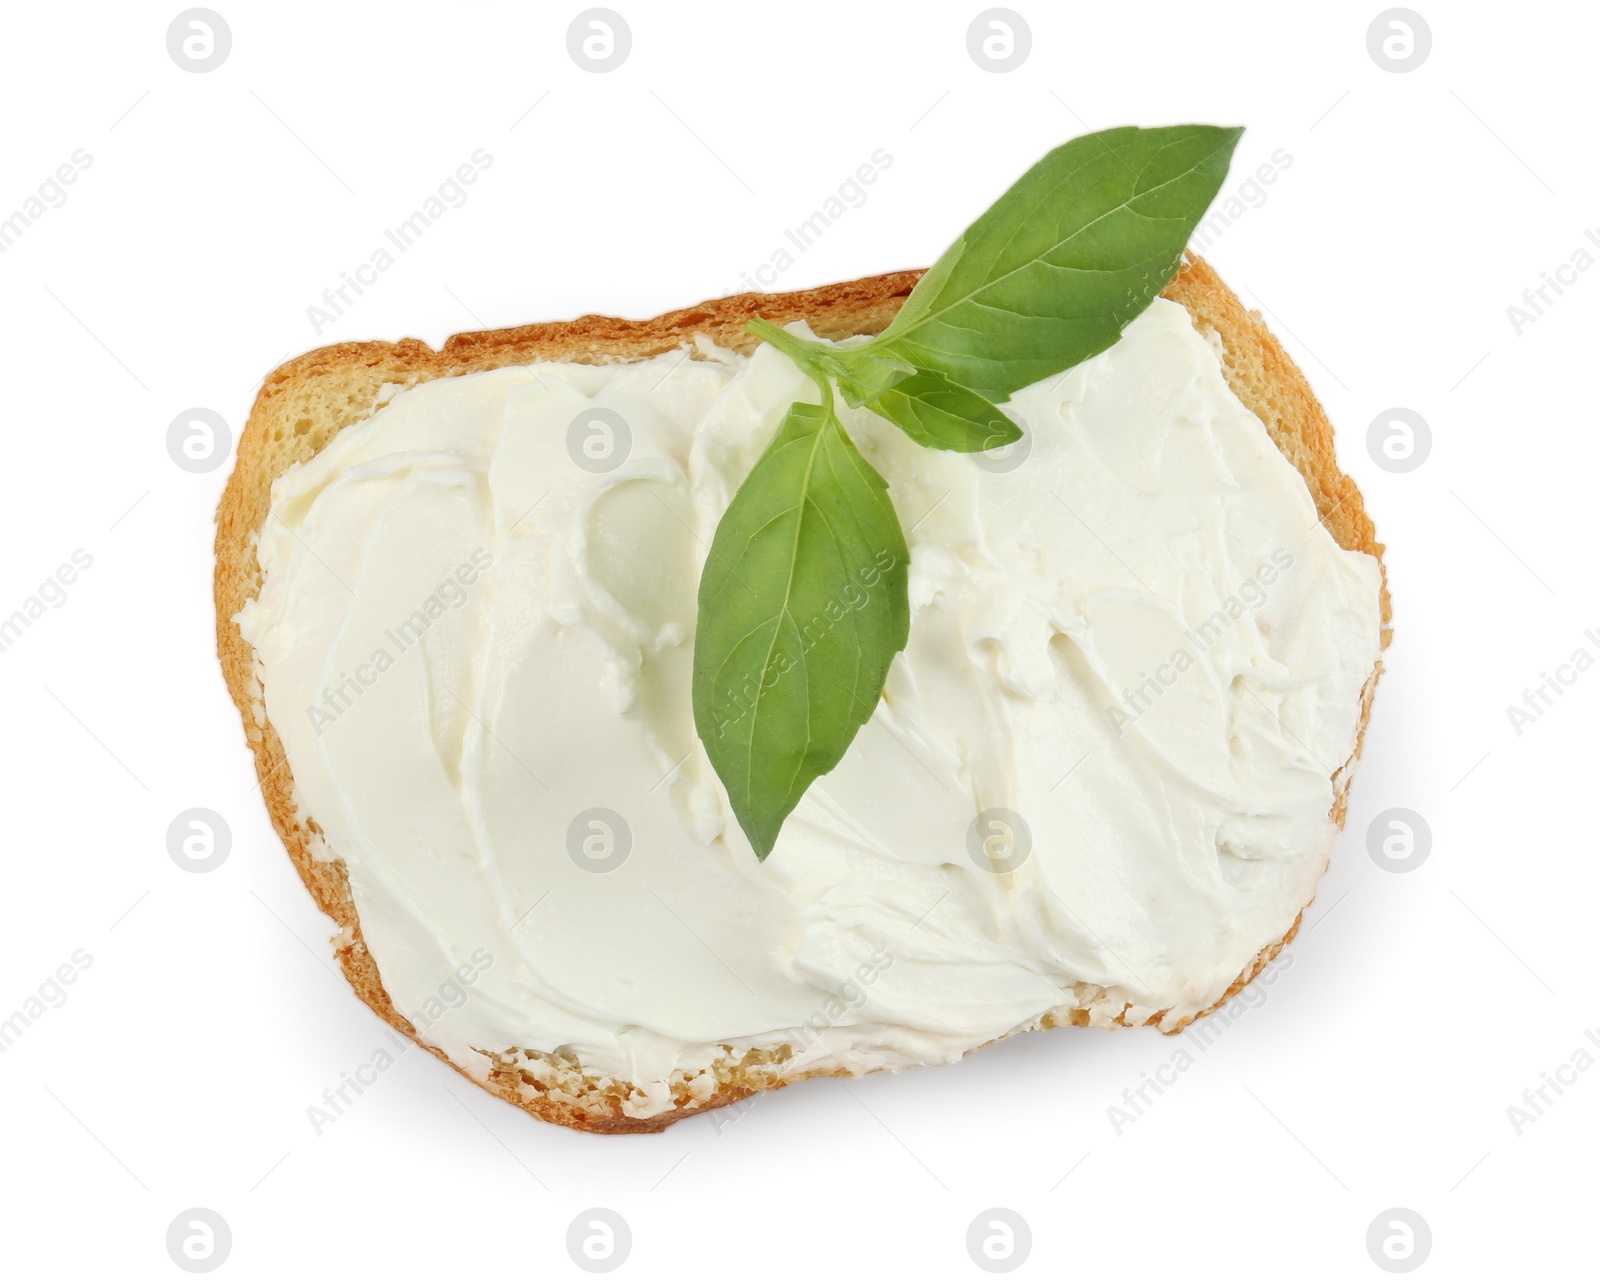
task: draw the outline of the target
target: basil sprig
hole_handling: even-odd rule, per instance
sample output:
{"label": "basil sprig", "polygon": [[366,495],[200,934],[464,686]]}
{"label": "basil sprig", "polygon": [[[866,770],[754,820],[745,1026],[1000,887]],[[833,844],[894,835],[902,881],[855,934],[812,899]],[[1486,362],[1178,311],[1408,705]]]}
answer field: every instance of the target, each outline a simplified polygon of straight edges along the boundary
{"label": "basil sprig", "polygon": [[835,410],[834,387],[850,406],[865,405],[927,447],[973,453],[1013,443],[1022,433],[998,408],[1012,393],[1108,349],[1176,274],[1186,242],[1220,188],[1242,129],[1193,125],[1153,129],[1121,128],[1077,138],[1048,153],[971,225],[920,280],[891,324],[869,344],[847,350],[805,340],[758,319],[747,328],[786,354],[817,383],[820,403],[795,402],[719,523],[700,582],[693,673],[693,708],[698,733],[758,859],[770,854],[785,820],[814,780],[834,768],[878,704],[890,664],[909,634],[908,551],[884,481],[853,445]]}

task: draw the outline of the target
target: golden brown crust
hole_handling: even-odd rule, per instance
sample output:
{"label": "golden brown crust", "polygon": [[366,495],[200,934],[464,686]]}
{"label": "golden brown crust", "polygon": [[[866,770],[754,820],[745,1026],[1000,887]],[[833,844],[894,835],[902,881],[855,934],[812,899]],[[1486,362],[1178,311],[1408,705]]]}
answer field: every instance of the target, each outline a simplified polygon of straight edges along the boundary
{"label": "golden brown crust", "polygon": [[[281,742],[265,714],[252,649],[232,619],[260,588],[255,539],[270,510],[272,482],[292,465],[315,456],[342,428],[370,416],[396,386],[541,360],[599,363],[646,358],[679,348],[701,333],[726,348],[747,353],[757,344],[742,327],[757,314],[781,324],[804,318],[819,335],[833,339],[878,332],[892,319],[922,273],[904,271],[792,293],[735,295],[639,322],[599,316],[454,336],[438,352],[417,340],[335,344],[295,358],[267,375],[241,436],[236,464],[219,505],[215,581],[218,650],[226,682],[242,717],[271,820],[316,903],[340,928],[333,941],[341,967],[356,993],[385,1021],[445,1061],[394,1008],[364,941],[342,861],[314,858],[315,820],[296,812],[292,779]],[[1337,466],[1330,423],[1299,370],[1264,326],[1198,257],[1190,256],[1165,293],[1186,307],[1200,332],[1220,338],[1225,373],[1236,396],[1263,420],[1274,442],[1303,475],[1321,518],[1340,546],[1383,557],[1357,487]],[[510,1050],[495,1059],[486,1089],[538,1117],[579,1129],[606,1133],[657,1132],[686,1117],[818,1074],[784,1075],[784,1056],[753,1052],[719,1066],[717,1092],[702,1101],[675,1083],[676,1108],[649,1118],[629,1117],[623,1107],[632,1085],[593,1078],[554,1057]],[[1282,940],[1265,947],[1216,1006],[1233,997],[1295,936],[1299,917]],[[1336,774],[1335,820],[1342,825],[1349,778],[1355,755]],[[1087,1009],[1064,1008],[1043,1021],[1044,1026],[1088,1023]],[[1364,691],[1363,733],[1381,663]],[[1382,588],[1383,644],[1389,643],[1389,597]]]}

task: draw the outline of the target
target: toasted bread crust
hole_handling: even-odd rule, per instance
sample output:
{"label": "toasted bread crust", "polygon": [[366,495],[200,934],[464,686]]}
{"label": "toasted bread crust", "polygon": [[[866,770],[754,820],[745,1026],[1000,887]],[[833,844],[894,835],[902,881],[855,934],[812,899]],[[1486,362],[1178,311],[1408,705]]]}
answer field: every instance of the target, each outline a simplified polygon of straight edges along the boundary
{"label": "toasted bread crust", "polygon": [[[236,464],[219,504],[214,587],[219,655],[227,685],[241,716],[271,820],[315,902],[340,928],[333,942],[342,971],[358,995],[384,1020],[475,1082],[464,1069],[421,1040],[410,1023],[395,1010],[364,940],[342,860],[314,857],[315,819],[297,812],[293,782],[281,741],[266,716],[253,650],[232,619],[261,588],[255,541],[270,509],[272,483],[292,465],[312,458],[346,427],[372,415],[390,387],[537,361],[611,362],[643,359],[679,348],[700,334],[734,351],[748,352],[758,344],[743,328],[756,315],[781,324],[804,318],[818,335],[833,339],[878,332],[890,322],[922,273],[903,271],[793,293],[733,295],[640,322],[600,316],[453,336],[437,351],[416,340],[336,344],[289,360],[266,377],[240,438]],[[1220,338],[1226,380],[1304,477],[1321,519],[1341,547],[1383,557],[1358,489],[1337,466],[1331,425],[1303,376],[1272,335],[1202,260],[1191,255],[1164,294],[1186,307],[1200,332]],[[631,1117],[624,1108],[634,1086],[589,1075],[573,1062],[512,1048],[496,1058],[485,1088],[535,1116],[575,1128],[602,1133],[657,1132],[689,1116],[818,1074],[785,1074],[784,1055],[754,1052],[718,1065],[718,1089],[707,1099],[675,1089],[676,1108],[647,1118]],[[1335,776],[1334,821],[1344,821],[1350,769],[1360,751],[1381,662],[1366,685],[1357,750]],[[1216,1005],[1233,997],[1295,936],[1299,917],[1283,939],[1264,948]],[[1089,1023],[1089,1010],[1068,1004],[1042,1019],[1040,1027]],[[1390,607],[1386,581],[1382,590],[1383,645],[1388,645]]]}

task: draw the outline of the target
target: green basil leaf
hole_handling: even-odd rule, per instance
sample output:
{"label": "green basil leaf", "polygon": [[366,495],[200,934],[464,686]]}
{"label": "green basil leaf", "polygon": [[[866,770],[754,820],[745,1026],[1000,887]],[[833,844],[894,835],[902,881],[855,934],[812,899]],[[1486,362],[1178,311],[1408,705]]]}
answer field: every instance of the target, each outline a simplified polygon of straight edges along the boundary
{"label": "green basil leaf", "polygon": [[860,455],[830,408],[800,402],[791,406],[776,436],[744,482],[718,525],[699,587],[692,697],[696,728],[742,828],[761,860],[770,853],[784,821],[814,780],[832,770],[877,706],[892,658],[905,646],[909,624],[907,547],[884,480]]}
{"label": "green basil leaf", "polygon": [[883,480],[856,450],[833,411],[833,382],[850,405],[866,405],[927,446],[972,452],[1014,442],[1022,432],[995,407],[1018,389],[1072,366],[1108,347],[1172,279],[1190,235],[1220,187],[1242,130],[1183,125],[1156,130],[1117,129],[1068,142],[1035,165],[926,272],[890,326],[868,345],[842,350],[800,338],[757,318],[746,327],[789,355],[818,385],[825,405],[795,404],[720,521],[701,581],[692,696],[697,731],[759,859],[770,854],[784,822],[814,780],[834,768],[877,706],[890,663],[906,641],[909,622],[906,545]]}
{"label": "green basil leaf", "polygon": [[1112,345],[1129,322],[1144,310],[1174,276],[1189,238],[1225,178],[1241,129],[1192,125],[1152,129],[1119,128],[1074,139],[1049,153],[980,216],[919,282],[893,322],[865,351],[888,351],[911,360],[919,369],[935,371],[997,403],[1017,390],[1079,363]]}
{"label": "green basil leaf", "polygon": [[897,425],[919,445],[960,452],[980,452],[1019,441],[1023,431],[986,398],[954,383],[936,371],[918,370],[868,402],[866,407]]}

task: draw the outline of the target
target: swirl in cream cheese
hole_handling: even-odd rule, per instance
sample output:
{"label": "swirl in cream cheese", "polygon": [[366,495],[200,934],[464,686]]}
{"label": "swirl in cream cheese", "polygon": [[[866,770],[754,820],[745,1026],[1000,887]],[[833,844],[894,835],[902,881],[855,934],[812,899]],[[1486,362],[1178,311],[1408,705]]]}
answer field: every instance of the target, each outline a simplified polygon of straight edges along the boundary
{"label": "swirl in cream cheese", "polygon": [[[1310,900],[1334,838],[1332,776],[1354,751],[1363,688],[1379,655],[1379,567],[1369,555],[1341,550],[1319,522],[1305,483],[1227,386],[1216,354],[1177,304],[1158,300],[1101,356],[1019,392],[1007,407],[1028,432],[1009,460],[927,451],[867,411],[845,411],[848,432],[888,482],[910,546],[911,633],[876,712],[835,770],[810,789],[764,865],[755,861],[695,734],[689,701],[697,581],[714,526],[792,400],[815,398],[806,378],[769,346],[741,358],[701,341],[697,352],[608,365],[549,363],[437,380],[406,390],[277,481],[258,547],[264,586],[237,618],[256,650],[266,709],[286,748],[301,806],[347,869],[363,932],[394,1006],[455,1061],[481,1076],[510,1047],[561,1053],[638,1087],[628,1111],[646,1117],[672,1106],[667,1083],[749,1049],[795,1048],[790,1068],[868,1070],[947,1061],[1072,1005],[1098,1023],[1163,1014],[1166,1027],[1210,1005]],[[609,472],[568,445],[575,417],[598,406],[622,417],[632,441]],[[465,1000],[439,1008],[440,981],[477,955]]]}

